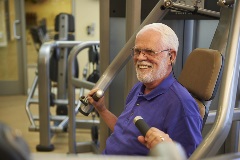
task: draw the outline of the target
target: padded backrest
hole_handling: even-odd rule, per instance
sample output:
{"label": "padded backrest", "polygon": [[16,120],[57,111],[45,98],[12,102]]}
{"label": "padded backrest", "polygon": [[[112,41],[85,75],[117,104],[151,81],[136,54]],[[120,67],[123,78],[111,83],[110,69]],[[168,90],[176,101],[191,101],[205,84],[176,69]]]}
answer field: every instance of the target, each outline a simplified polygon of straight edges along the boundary
{"label": "padded backrest", "polygon": [[[55,31],[59,32],[54,35],[54,40],[60,40],[73,41],[75,40],[75,36],[71,33],[68,32],[73,32],[75,31],[74,24],[74,19],[73,15],[66,13],[59,13],[55,18]],[[51,56],[50,61],[50,79],[55,82],[58,82],[59,74],[59,72],[64,72],[65,66],[67,60],[65,57],[64,59],[59,57],[64,57],[65,52],[67,49],[67,54],[69,55],[72,48],[54,48],[53,53]],[[79,77],[79,67],[77,59],[75,61],[75,67],[76,71],[75,73],[75,77]],[[59,69],[59,63],[62,67],[64,67]]]}
{"label": "padded backrest", "polygon": [[[66,25],[63,27],[67,27],[67,32],[75,32],[75,24],[73,15],[66,13],[62,13],[58,14],[55,18],[55,31],[59,32],[63,26],[58,25],[60,24],[60,18],[65,19],[66,21]],[[67,25],[69,26],[66,26]]]}
{"label": "padded backrest", "polygon": [[217,91],[220,82],[222,72],[223,64],[223,58],[220,52],[216,50],[208,49],[198,48],[194,50],[193,50],[188,57],[185,63],[182,71],[178,79],[178,80],[192,95],[195,99],[198,104],[201,116],[204,117],[205,113],[204,101],[208,101],[213,99]]}

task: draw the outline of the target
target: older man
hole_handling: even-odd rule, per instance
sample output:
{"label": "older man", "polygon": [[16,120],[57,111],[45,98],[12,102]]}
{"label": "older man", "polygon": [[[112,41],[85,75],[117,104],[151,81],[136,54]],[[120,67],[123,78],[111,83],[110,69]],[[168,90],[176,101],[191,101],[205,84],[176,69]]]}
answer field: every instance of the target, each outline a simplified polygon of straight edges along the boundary
{"label": "older man", "polygon": [[[185,150],[188,157],[191,155],[202,140],[201,132],[202,126],[202,120],[196,102],[186,89],[182,85],[178,83],[173,74],[172,69],[173,65],[175,62],[179,43],[176,35],[172,29],[166,25],[161,23],[155,23],[144,26],[137,34],[134,47],[132,48],[133,52],[133,58],[139,82],[134,85],[127,98],[125,108],[121,115],[117,117],[108,110],[105,106],[103,96],[97,103],[91,96],[95,93],[97,89],[91,90],[88,96],[88,101],[93,105],[107,125],[111,129],[112,133],[107,140],[106,144],[106,148],[103,152],[104,154],[115,155],[147,155],[150,148],[163,141],[175,141],[181,144]],[[141,136],[139,130],[134,126],[133,122],[134,116],[140,116],[152,127],[147,133],[145,137]]]}

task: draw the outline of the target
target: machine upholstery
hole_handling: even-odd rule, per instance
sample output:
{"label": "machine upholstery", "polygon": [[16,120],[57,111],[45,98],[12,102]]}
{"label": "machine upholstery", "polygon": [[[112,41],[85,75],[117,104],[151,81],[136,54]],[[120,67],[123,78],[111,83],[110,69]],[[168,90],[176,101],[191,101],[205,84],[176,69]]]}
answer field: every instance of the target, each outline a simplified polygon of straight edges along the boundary
{"label": "machine upholstery", "polygon": [[185,63],[182,71],[178,79],[178,80],[192,95],[195,99],[198,105],[200,112],[201,115],[205,123],[208,113],[208,108],[210,104],[206,102],[211,101],[215,96],[219,85],[220,83],[223,67],[223,58],[222,54],[218,51],[217,50],[209,49],[198,48],[194,50],[193,50],[188,57]]}

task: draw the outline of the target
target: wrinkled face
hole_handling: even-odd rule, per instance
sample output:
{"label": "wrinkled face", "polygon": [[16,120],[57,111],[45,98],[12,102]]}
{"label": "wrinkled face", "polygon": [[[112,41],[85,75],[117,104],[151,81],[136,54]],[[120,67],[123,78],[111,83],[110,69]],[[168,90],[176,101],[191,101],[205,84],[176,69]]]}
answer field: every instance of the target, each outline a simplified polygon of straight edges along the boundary
{"label": "wrinkled face", "polygon": [[135,41],[135,45],[134,50],[135,50],[133,58],[136,69],[137,76],[138,80],[144,83],[152,83],[152,82],[161,80],[165,77],[166,77],[169,72],[169,68],[171,67],[169,61],[168,49],[163,47],[165,46],[161,46],[160,41],[161,43],[161,37],[152,31],[147,31],[143,33],[139,35],[138,35]]}

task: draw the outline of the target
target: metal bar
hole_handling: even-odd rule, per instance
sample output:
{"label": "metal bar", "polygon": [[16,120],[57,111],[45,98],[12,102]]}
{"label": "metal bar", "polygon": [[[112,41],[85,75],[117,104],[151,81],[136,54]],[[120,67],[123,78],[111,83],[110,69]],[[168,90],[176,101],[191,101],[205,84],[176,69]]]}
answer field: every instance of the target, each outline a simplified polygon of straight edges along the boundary
{"label": "metal bar", "polygon": [[37,87],[38,77],[37,75],[36,75],[33,82],[31,89],[29,93],[28,100],[27,98],[25,109],[29,119],[32,126],[36,126],[35,122],[34,124],[33,116],[30,110],[30,104],[38,102],[39,101],[36,101],[32,99],[36,88]]}
{"label": "metal bar", "polygon": [[231,18],[228,17],[232,17],[232,9],[230,8],[221,8],[221,16],[217,27],[214,35],[213,39],[209,48],[212,49],[214,49],[220,51],[224,56],[225,54],[225,53],[227,42],[228,39],[230,26],[231,22]]}
{"label": "metal bar", "polygon": [[[102,51],[100,52],[105,54],[100,54],[100,60],[105,63],[101,63],[100,68],[100,73],[102,74],[106,69],[109,65],[110,61],[110,18],[109,14],[110,8],[110,0],[101,0],[99,1],[100,9],[100,41],[101,47],[100,45],[101,50]],[[100,132],[101,134],[99,135],[100,141],[100,151],[102,151],[105,149],[106,145],[106,140],[109,135],[109,130],[108,126],[104,123],[101,117],[100,118],[100,122],[101,120],[100,127]],[[105,103],[108,108],[109,105],[109,91],[105,91]]]}
{"label": "metal bar", "polygon": [[38,61],[38,65],[39,87],[39,107],[40,129],[39,133],[40,139],[40,143],[37,147],[38,152],[39,151],[43,150],[47,150],[51,151],[54,150],[54,146],[50,143],[51,138],[50,129],[50,87],[49,68],[49,64],[51,51],[55,44],[53,42],[51,43],[44,43],[41,47],[39,52]]}
{"label": "metal bar", "polygon": [[86,48],[87,48],[93,45],[99,45],[99,41],[86,41],[88,42],[83,42],[80,44],[74,47],[73,48],[70,53],[69,55],[68,62],[68,85],[68,93],[69,107],[68,114],[69,118],[68,133],[68,139],[69,153],[77,153],[76,136],[76,126],[75,107],[75,85],[73,85],[73,82],[76,83],[76,79],[74,77],[76,71],[75,68],[75,60],[79,52]]}
{"label": "metal bar", "polygon": [[53,41],[51,42],[47,42],[42,45],[39,52],[38,59],[38,74],[39,82],[38,80],[39,94],[39,116],[40,128],[39,132],[40,138],[40,143],[37,147],[37,150],[41,151],[42,150],[48,150],[50,151],[54,149],[53,145],[50,142],[51,137],[50,122],[50,85],[49,66],[50,56],[53,49],[53,48],[61,46],[68,47],[72,47],[77,44],[82,43],[78,41]]}
{"label": "metal bar", "polygon": [[[68,53],[68,49],[66,48],[61,48],[57,49],[59,50],[59,55],[58,66],[57,81],[58,85],[57,86],[57,98],[60,99],[66,99],[67,95],[67,84],[66,80],[67,74],[67,63]],[[65,107],[67,107],[66,105]]]}
{"label": "metal bar", "polygon": [[[66,99],[67,95],[67,64],[68,52],[68,48],[61,48],[63,47],[59,48],[58,49],[57,51],[59,55],[59,58],[57,62],[58,69],[57,78],[57,84],[58,82],[57,89],[57,98],[60,99]],[[59,29],[59,36],[58,38],[59,40],[68,41],[68,29],[69,31],[68,20],[69,16],[66,14],[60,14],[58,18],[59,20],[59,25],[58,23]],[[63,104],[61,104],[57,106],[57,108],[61,106],[63,107]],[[68,108],[67,107],[66,104],[64,107]]]}
{"label": "metal bar", "polygon": [[[59,127],[65,127],[66,126],[68,121],[69,121],[69,117],[65,118],[59,125]],[[79,107],[80,107],[81,103],[79,100],[77,101],[75,101],[75,106],[77,103],[77,106],[75,108],[75,117],[77,115]],[[80,90],[80,96],[82,96],[84,92],[84,90],[82,87]]]}
{"label": "metal bar", "polygon": [[213,124],[215,120],[216,114],[216,110],[213,110],[209,111],[208,117],[205,123],[205,125],[209,124]]}
{"label": "metal bar", "polygon": [[[209,114],[205,124],[213,124],[215,120],[217,110],[216,112],[216,110],[212,110],[208,112],[210,113]],[[234,108],[232,121],[240,121],[240,108]]]}
{"label": "metal bar", "polygon": [[211,129],[198,147],[189,159],[203,159],[203,158],[215,155],[223,143],[227,136],[229,132],[232,122],[234,108],[235,104],[237,87],[235,87],[239,79],[239,68],[240,54],[239,56],[240,48],[240,34],[239,30],[240,26],[240,2],[236,0],[234,7],[231,26],[230,30],[229,39],[227,46],[226,53],[225,65],[223,73],[222,84],[220,92],[219,102],[219,106],[216,117],[215,121]]}
{"label": "metal bar", "polygon": [[181,4],[182,3],[175,3],[171,1],[173,0],[165,0],[164,7],[167,8],[171,9],[180,10],[188,11],[204,15],[209,16],[216,18],[219,18],[220,17],[220,13],[215,11],[208,10],[206,9],[193,6]]}
{"label": "metal bar", "polygon": [[[100,122],[99,120],[88,120],[76,119],[76,125],[77,127],[75,128],[84,129],[88,129],[92,127],[94,125],[95,125],[99,126]],[[65,116],[52,116],[51,119],[53,121],[62,121],[66,119],[67,118],[69,117]],[[29,129],[35,131],[39,131],[39,127],[38,126],[34,127],[36,126],[30,126]],[[39,117],[38,116],[34,116],[34,120],[39,120]],[[59,127],[62,128],[64,127]]]}
{"label": "metal bar", "polygon": [[54,41],[54,42],[56,46],[56,47],[63,48],[70,48],[83,42],[81,41]]}
{"label": "metal bar", "polygon": [[[130,1],[126,1],[126,41],[129,40],[129,39],[138,27],[140,26],[141,22],[141,0],[132,0]],[[135,68],[133,62],[134,61],[129,61],[126,66],[126,77],[124,93],[124,99],[126,98],[129,92],[132,87],[137,81]]]}
{"label": "metal bar", "polygon": [[89,90],[93,88],[95,84],[95,83],[90,82],[85,80],[80,80],[76,78],[73,77],[72,79],[72,83],[75,87],[80,88],[81,87],[86,89],[90,89]]}
{"label": "metal bar", "polygon": [[217,3],[218,5],[224,7],[228,6],[233,5],[235,0],[219,0]]}
{"label": "metal bar", "polygon": [[29,104],[39,104],[39,100],[37,99],[30,99],[29,102]]}
{"label": "metal bar", "polygon": [[225,153],[233,153],[238,152],[239,137],[240,127],[240,121],[233,121],[229,134],[226,140],[224,146],[225,144]]}

